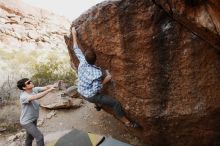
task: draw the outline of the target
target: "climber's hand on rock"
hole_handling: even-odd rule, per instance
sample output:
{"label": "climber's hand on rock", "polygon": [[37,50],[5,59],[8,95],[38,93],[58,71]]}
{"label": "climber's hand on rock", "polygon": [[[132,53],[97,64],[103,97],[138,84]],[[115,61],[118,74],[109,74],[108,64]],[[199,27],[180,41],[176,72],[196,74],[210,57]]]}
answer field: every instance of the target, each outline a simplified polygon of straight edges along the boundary
{"label": "climber's hand on rock", "polygon": [[76,32],[77,34],[75,27],[72,27],[72,35],[75,36],[76,36]]}
{"label": "climber's hand on rock", "polygon": [[105,69],[106,75],[111,75],[109,71],[107,69],[106,71]]}
{"label": "climber's hand on rock", "polygon": [[106,78],[109,80],[113,79],[112,78],[112,76],[108,70],[105,70],[106,74]]}
{"label": "climber's hand on rock", "polygon": [[108,74],[104,79],[102,83],[102,85],[104,85],[112,79],[112,78],[111,74]]}
{"label": "climber's hand on rock", "polygon": [[108,81],[112,79],[112,75],[111,74],[107,74],[106,78],[107,78]]}

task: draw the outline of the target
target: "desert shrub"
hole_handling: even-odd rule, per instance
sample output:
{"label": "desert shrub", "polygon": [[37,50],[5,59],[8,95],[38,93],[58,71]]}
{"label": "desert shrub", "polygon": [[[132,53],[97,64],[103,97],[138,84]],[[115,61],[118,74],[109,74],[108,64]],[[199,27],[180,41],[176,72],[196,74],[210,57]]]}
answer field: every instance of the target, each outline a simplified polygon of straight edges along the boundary
{"label": "desert shrub", "polygon": [[0,48],[0,54],[2,54],[0,57],[0,77],[1,75],[0,84],[0,107],[9,101],[13,100],[18,97],[20,91],[17,89],[16,85],[17,81],[24,77],[32,79],[36,86],[40,86],[56,82],[59,80],[62,80],[67,83],[67,86],[73,85],[75,81],[76,77],[75,71],[71,69],[69,62],[69,58],[67,53],[61,53],[56,50],[49,50],[44,52],[37,50],[30,51],[20,50],[9,51]]}
{"label": "desert shrub", "polygon": [[19,129],[20,129],[19,119],[20,113],[20,109],[19,102],[11,101],[12,102],[8,102],[7,106],[0,107],[0,128],[5,128],[6,130],[6,132],[15,132]]}
{"label": "desert shrub", "polygon": [[15,98],[19,97],[17,96],[18,94],[18,90],[16,84],[16,83],[19,78],[14,75],[15,74],[9,74],[11,75],[7,75],[7,79],[6,77],[5,80],[1,82],[0,89],[0,105],[4,105],[5,103],[7,106],[7,103],[14,100],[14,98]]}
{"label": "desert shrub", "polygon": [[76,74],[74,70],[72,70],[69,64],[66,64],[65,60],[63,61],[55,59],[53,58],[55,57],[51,57],[47,60],[49,61],[34,64],[33,67],[32,72],[33,70],[33,75],[31,78],[31,79],[36,85],[41,86],[57,82],[59,80],[63,80],[67,85],[68,86],[74,85],[76,78]]}

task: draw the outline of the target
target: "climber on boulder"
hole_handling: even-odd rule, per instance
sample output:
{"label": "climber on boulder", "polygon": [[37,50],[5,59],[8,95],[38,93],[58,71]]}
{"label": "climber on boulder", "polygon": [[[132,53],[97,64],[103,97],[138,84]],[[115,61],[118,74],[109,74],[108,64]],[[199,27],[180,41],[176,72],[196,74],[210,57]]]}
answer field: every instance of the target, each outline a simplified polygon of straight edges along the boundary
{"label": "climber on boulder", "polygon": [[96,105],[97,110],[100,110],[101,107],[108,107],[112,109],[119,120],[125,124],[126,126],[131,127],[138,128],[139,126],[137,123],[129,121],[126,117],[124,112],[120,103],[111,97],[107,95],[101,94],[101,90],[103,86],[104,85],[111,80],[112,76],[111,75],[108,71],[106,71],[106,75],[102,81],[103,75],[101,68],[100,68],[95,65],[96,59],[96,55],[94,51],[90,49],[86,49],[85,56],[79,48],[77,42],[76,30],[73,26],[72,30],[73,42],[73,49],[75,54],[79,61],[78,72],[78,77],[79,79],[77,87],[78,87],[78,91],[84,98],[86,100]]}

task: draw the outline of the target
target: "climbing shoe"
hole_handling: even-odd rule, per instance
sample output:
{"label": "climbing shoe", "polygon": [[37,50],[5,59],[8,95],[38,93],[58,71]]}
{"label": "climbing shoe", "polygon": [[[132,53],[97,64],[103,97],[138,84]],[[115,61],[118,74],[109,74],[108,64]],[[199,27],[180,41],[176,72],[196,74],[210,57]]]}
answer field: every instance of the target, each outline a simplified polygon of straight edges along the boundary
{"label": "climbing shoe", "polygon": [[141,128],[141,127],[138,123],[134,122],[129,122],[125,123],[126,127],[137,128]]}
{"label": "climbing shoe", "polygon": [[99,111],[103,108],[102,107],[97,105],[95,105],[96,110]]}

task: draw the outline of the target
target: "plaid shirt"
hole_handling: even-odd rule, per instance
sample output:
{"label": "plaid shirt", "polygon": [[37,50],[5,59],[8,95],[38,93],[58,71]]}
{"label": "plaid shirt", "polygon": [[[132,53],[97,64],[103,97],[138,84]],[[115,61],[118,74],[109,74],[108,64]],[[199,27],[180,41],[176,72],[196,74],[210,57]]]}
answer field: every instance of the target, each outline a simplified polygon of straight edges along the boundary
{"label": "plaid shirt", "polygon": [[78,71],[78,89],[77,89],[80,94],[85,97],[88,98],[93,96],[100,91],[102,87],[101,78],[102,74],[101,69],[93,65],[88,64],[85,58],[85,57],[80,49],[76,46],[77,47],[73,47],[73,49],[80,63],[79,62]]}

